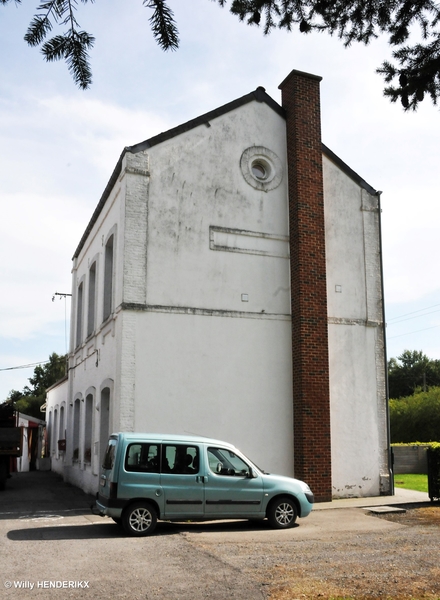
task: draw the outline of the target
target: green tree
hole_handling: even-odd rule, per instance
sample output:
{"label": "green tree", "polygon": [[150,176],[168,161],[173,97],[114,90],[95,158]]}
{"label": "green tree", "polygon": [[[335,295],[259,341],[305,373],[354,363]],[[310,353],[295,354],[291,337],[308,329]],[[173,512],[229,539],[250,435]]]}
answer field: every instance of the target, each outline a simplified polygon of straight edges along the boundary
{"label": "green tree", "polygon": [[53,352],[46,363],[35,367],[33,376],[28,379],[30,386],[25,386],[21,392],[17,390],[11,390],[6,401],[7,403],[11,403],[19,412],[41,419],[43,415],[39,409],[45,401],[46,395],[46,389],[64,377],[66,372],[66,356],[61,356]]}
{"label": "green tree", "polygon": [[434,387],[426,392],[419,392],[406,398],[390,400],[390,419],[391,443],[429,442],[436,442],[440,441],[440,387]]}
{"label": "green tree", "polygon": [[[314,31],[325,32],[339,37],[346,47],[355,42],[367,44],[381,34],[387,35],[392,51],[392,62],[386,60],[377,71],[383,76],[386,84],[384,94],[393,102],[400,100],[405,110],[415,110],[427,94],[435,105],[440,94],[440,6],[433,0],[331,0],[230,0],[211,0],[223,7],[228,5],[231,13],[249,25],[260,26],[266,35],[276,27],[290,31],[294,28],[304,34]],[[90,86],[92,78],[88,54],[96,39],[90,34],[81,30],[76,17],[77,0],[40,0],[37,11],[29,26],[25,39],[30,46],[40,46],[46,61],[65,60],[76,84],[83,90]],[[163,50],[175,50],[179,44],[179,35],[170,5],[174,0],[143,0],[143,5],[153,11],[149,19],[150,25],[154,37]],[[65,31],[49,37],[55,25]],[[420,40],[415,43],[407,44],[418,32]],[[1,4],[8,4],[12,0],[0,0]],[[89,0],[81,0],[84,5]]]}
{"label": "green tree", "polygon": [[405,350],[401,355],[396,358],[391,358],[388,364],[389,396],[394,399],[408,396],[415,393],[419,389],[425,390],[432,386],[440,386],[440,360],[433,360],[429,358],[421,351],[413,351]]}

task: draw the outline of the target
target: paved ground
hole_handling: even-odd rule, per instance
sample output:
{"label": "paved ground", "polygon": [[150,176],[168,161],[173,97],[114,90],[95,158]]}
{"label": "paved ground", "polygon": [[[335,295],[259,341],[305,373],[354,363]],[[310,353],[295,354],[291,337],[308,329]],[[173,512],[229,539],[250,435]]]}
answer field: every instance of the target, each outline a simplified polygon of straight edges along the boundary
{"label": "paved ground", "polygon": [[[401,598],[406,596],[389,595],[390,572],[399,563],[402,577],[409,572],[402,558],[407,556],[413,575],[411,581],[426,591],[420,598],[433,598],[428,584],[435,575],[439,581],[440,569],[433,574],[440,550],[440,528],[423,531],[424,548],[417,546],[421,533],[402,523],[372,516],[371,509],[380,511],[383,505],[409,505],[430,506],[427,494],[397,490],[394,497],[342,500],[316,505],[310,516],[289,531],[273,531],[265,524],[251,524],[246,521],[229,521],[205,523],[159,524],[155,536],[139,539],[127,538],[111,520],[92,515],[89,508],[94,499],[62,481],[56,474],[49,472],[14,474],[0,498],[0,598],[26,599],[35,598],[61,598],[193,600],[248,600],[272,598],[330,598],[330,593],[359,598]],[[366,582],[368,594],[362,596],[358,586]]]}

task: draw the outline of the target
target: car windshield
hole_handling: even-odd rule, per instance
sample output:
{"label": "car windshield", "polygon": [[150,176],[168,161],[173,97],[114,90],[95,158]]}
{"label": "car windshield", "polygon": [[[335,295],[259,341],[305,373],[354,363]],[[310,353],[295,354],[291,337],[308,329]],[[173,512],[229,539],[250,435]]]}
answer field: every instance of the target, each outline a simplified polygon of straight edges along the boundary
{"label": "car windshield", "polygon": [[251,460],[245,455],[242,456],[253,466],[259,471],[264,474],[269,474],[257,465],[256,464],[255,462]]}
{"label": "car windshield", "polygon": [[262,473],[265,472],[245,456],[240,457],[229,449],[210,447],[208,450],[208,459],[211,470],[215,472],[220,468],[220,472],[224,474],[230,474],[241,475],[249,472],[249,465],[250,465]]}

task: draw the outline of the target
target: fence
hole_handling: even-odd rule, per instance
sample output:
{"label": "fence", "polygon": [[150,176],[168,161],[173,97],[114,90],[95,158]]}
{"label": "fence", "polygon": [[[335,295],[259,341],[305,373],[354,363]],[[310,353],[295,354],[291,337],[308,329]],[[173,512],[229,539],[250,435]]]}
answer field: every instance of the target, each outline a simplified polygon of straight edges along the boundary
{"label": "fence", "polygon": [[393,470],[395,474],[403,474],[414,473],[425,474],[428,472],[427,457],[427,453],[428,445],[408,445],[404,446],[392,446],[393,456]]}
{"label": "fence", "polygon": [[428,493],[431,501],[440,500],[440,445],[429,448],[427,452],[428,476]]}

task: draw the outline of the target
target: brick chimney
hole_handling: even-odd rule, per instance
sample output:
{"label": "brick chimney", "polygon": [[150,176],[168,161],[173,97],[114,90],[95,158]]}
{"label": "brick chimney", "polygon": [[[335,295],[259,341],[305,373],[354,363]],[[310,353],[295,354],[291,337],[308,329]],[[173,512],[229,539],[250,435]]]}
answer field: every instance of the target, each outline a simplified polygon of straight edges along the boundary
{"label": "brick chimney", "polygon": [[294,462],[295,476],[307,482],[314,492],[316,501],[330,501],[332,497],[329,370],[325,240],[324,206],[320,109],[320,77],[293,70],[279,86],[282,93],[282,104],[286,114],[290,248],[292,336],[294,432]]}

